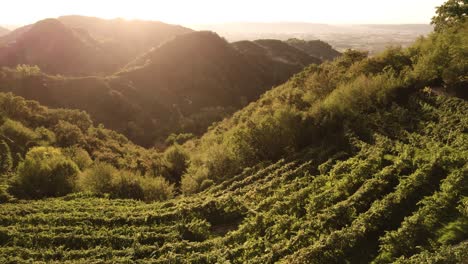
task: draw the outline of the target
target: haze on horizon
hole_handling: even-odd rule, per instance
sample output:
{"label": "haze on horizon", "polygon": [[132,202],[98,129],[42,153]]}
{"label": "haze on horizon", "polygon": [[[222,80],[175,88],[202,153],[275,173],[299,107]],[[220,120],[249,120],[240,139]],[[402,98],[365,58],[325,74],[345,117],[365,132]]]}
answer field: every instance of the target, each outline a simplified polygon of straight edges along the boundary
{"label": "haze on horizon", "polygon": [[287,1],[269,0],[239,0],[235,1],[203,0],[194,1],[190,0],[113,0],[86,0],[74,1],[52,0],[11,0],[0,6],[0,24],[7,25],[20,25],[29,24],[45,18],[51,18],[66,15],[78,15],[93,16],[110,19],[115,18],[153,20],[188,26],[199,24],[213,24],[235,22],[305,22],[335,24],[428,24],[434,13],[436,7],[442,4],[445,0],[356,0],[352,1],[346,0],[325,1],[321,0],[293,0]]}

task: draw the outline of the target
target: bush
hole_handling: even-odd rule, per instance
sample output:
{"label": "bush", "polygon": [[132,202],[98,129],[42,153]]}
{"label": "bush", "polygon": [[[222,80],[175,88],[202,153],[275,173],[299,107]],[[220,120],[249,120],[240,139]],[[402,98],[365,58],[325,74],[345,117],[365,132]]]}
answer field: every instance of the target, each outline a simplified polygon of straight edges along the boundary
{"label": "bush", "polygon": [[89,155],[87,151],[81,148],[77,147],[68,147],[70,148],[63,149],[63,152],[65,156],[66,156],[76,163],[77,165],[82,171],[86,169],[90,166],[91,166],[93,162]]}
{"label": "bush", "polygon": [[[209,179],[208,178],[209,170],[205,167],[191,167],[189,171],[184,175],[183,176],[181,180],[181,191],[185,194],[187,195],[196,193],[202,190],[202,183]],[[206,187],[206,182],[205,184],[203,187]]]}
{"label": "bush", "polygon": [[167,161],[169,177],[172,182],[180,182],[182,174],[186,171],[187,167],[187,162],[189,158],[188,156],[180,146],[176,145],[169,147],[164,153],[164,159]]}
{"label": "bush", "polygon": [[100,162],[97,162],[91,167],[87,169],[82,173],[80,175],[78,179],[78,186],[81,191],[84,191],[101,194],[106,193],[112,193],[112,182],[114,177],[118,172],[116,168],[109,164]]}
{"label": "bush", "polygon": [[141,188],[143,189],[144,197],[144,201],[161,201],[169,199],[174,197],[174,185],[169,183],[167,180],[160,176],[158,177],[141,177],[140,180]]}
{"label": "bush", "polygon": [[183,133],[177,134],[173,133],[169,135],[165,141],[166,144],[169,145],[173,145],[178,144],[180,145],[195,137],[192,133]]}
{"label": "bush", "polygon": [[8,145],[5,141],[1,141],[0,144],[0,176],[9,172],[10,172],[13,166],[13,160],[12,158],[10,149]]}
{"label": "bush", "polygon": [[111,165],[104,163],[97,163],[87,169],[80,175],[78,183],[80,191],[98,194],[110,194],[111,197],[116,198],[124,198],[151,201],[159,201],[166,200],[174,196],[174,186],[162,177],[154,177],[144,176],[127,171],[119,171]]}
{"label": "bush", "polygon": [[20,198],[35,199],[46,197],[54,197],[63,196],[73,191],[75,186],[75,183],[79,170],[76,164],[64,156],[59,149],[51,147],[35,147],[28,152],[24,160],[18,165],[17,173],[14,177],[10,190],[12,194]]}
{"label": "bush", "polygon": [[116,198],[124,198],[141,200],[145,200],[145,195],[143,189],[141,180],[141,176],[132,173],[128,171],[122,171],[114,174],[111,184],[111,197]]}
{"label": "bush", "polygon": [[54,129],[59,146],[63,147],[67,147],[82,143],[84,139],[84,136],[82,132],[78,126],[65,121],[60,120]]}
{"label": "bush", "polygon": [[29,145],[37,138],[37,134],[32,130],[21,123],[8,119],[4,123],[0,128],[0,133],[7,138],[15,143],[15,146],[22,147]]}

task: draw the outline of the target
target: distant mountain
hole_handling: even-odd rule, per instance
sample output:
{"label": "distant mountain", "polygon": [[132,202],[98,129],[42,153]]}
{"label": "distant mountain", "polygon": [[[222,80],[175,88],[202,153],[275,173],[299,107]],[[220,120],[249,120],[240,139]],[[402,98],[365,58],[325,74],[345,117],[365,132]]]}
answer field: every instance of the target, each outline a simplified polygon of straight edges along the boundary
{"label": "distant mountain", "polygon": [[406,24],[384,25],[375,24],[365,25],[338,25],[311,23],[289,22],[265,23],[259,23],[244,22],[240,23],[211,24],[207,25],[196,25],[192,28],[200,30],[211,30],[216,32],[229,41],[233,42],[243,40],[270,39],[287,40],[293,38],[303,39],[307,41],[312,40],[320,40],[325,41],[341,52],[350,49],[364,50],[369,51],[371,55],[382,51],[387,47],[391,45],[396,46],[408,46],[416,40],[419,36],[428,34],[433,31],[433,26],[428,24]]}
{"label": "distant mountain", "polygon": [[231,44],[234,48],[244,55],[249,60],[249,64],[254,65],[258,72],[268,75],[273,80],[280,83],[288,76],[291,76],[299,71],[311,63],[320,64],[321,60],[291,46],[284,42],[277,40],[265,40],[247,41],[243,41],[235,42]]}
{"label": "distant mountain", "polygon": [[40,74],[19,82],[14,73],[5,73],[3,79],[0,78],[0,91],[9,91],[52,107],[75,108],[85,110],[90,113],[94,120],[122,133],[141,145],[150,146],[157,142],[163,142],[170,133],[185,133],[202,134],[214,122],[219,121],[236,110],[257,99],[260,95],[274,86],[282,83],[308,65],[314,63],[318,64],[322,61],[284,42],[273,40],[262,40],[230,44],[213,32],[193,32],[178,36],[151,50],[131,62],[121,71],[111,77],[59,78]]}
{"label": "distant mountain", "polygon": [[272,23],[260,22],[234,22],[232,23],[213,24],[197,25],[194,26],[195,29],[206,30],[212,30],[218,32],[222,35],[222,33],[228,33],[232,34],[236,33],[243,34],[260,34],[256,38],[261,37],[261,34],[282,34],[289,33],[294,34],[307,33],[316,32],[314,33],[323,32],[335,32],[340,30],[341,26],[318,23],[296,22],[276,22]]}
{"label": "distant mountain", "polygon": [[156,47],[165,41],[177,35],[192,32],[193,30],[181,26],[168,24],[156,21],[131,20],[117,19],[108,20],[99,18],[73,15],[74,16],[64,16],[57,18],[65,25],[72,28],[79,28],[88,31],[91,36],[102,43],[111,50],[115,50],[117,55],[124,58],[129,62],[138,55],[147,51],[152,47]]}
{"label": "distant mountain", "polygon": [[[274,40],[260,40],[252,43],[260,47],[260,51],[248,52],[238,49],[236,43],[230,44],[213,32],[195,32],[178,36],[173,40],[164,44],[141,57],[127,67],[127,71],[119,75],[130,80],[138,87],[145,87],[153,93],[158,92],[167,104],[167,98],[174,98],[178,105],[186,105],[189,110],[207,105],[206,99],[202,99],[206,93],[217,99],[208,104],[229,105],[240,105],[244,100],[251,101],[273,85],[281,83],[306,66],[313,63],[321,63],[321,61],[283,42]],[[259,66],[266,63],[279,65],[283,68],[275,71],[261,70]],[[169,100],[171,106],[175,102]]]}
{"label": "distant mountain", "polygon": [[295,39],[290,39],[285,42],[294,47],[303,51],[312,56],[319,58],[323,60],[332,60],[342,54],[334,49],[333,49],[331,45],[323,41],[319,40],[315,40],[307,41],[294,38]]}
{"label": "distant mountain", "polygon": [[11,31],[5,28],[0,26],[0,36],[2,36],[7,34]]}
{"label": "distant mountain", "polygon": [[306,35],[309,39],[318,38],[322,36],[358,34],[366,34],[370,35],[383,33],[394,34],[402,33],[406,34],[425,35],[433,31],[433,26],[428,24],[357,24],[341,25],[299,22],[282,22],[268,23],[246,22],[238,22],[236,23],[194,25],[193,28],[199,30],[212,30],[231,41],[243,40],[244,39],[252,40],[262,38],[272,38],[284,40],[295,37],[303,39]]}
{"label": "distant mountain", "polygon": [[36,23],[16,36],[15,40],[8,43],[0,47],[0,65],[14,67],[19,64],[37,65],[47,73],[57,74],[76,75],[110,73],[114,69],[118,67],[118,61],[116,61],[110,52],[108,52],[84,30],[74,29],[68,28],[59,21],[54,19],[46,19]]}
{"label": "distant mountain", "polygon": [[109,20],[93,18],[75,16],[56,19],[47,19],[15,30],[9,34],[0,38],[0,66],[15,66],[19,64],[27,64],[38,65],[45,73],[68,75],[101,75],[110,74],[118,70],[132,60],[139,54],[154,46],[158,45],[167,38],[171,38],[177,34],[192,31],[178,26],[174,26],[157,22]]}

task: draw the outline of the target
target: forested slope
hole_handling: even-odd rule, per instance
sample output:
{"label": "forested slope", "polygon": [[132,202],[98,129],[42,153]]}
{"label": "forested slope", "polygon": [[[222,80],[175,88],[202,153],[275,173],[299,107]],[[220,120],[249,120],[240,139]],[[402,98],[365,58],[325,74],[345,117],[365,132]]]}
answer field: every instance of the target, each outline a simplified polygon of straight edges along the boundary
{"label": "forested slope", "polygon": [[75,16],[68,16],[57,19],[44,19],[33,24],[24,26],[0,37],[0,66],[16,67],[18,65],[25,64],[33,66],[38,65],[46,74],[59,74],[67,76],[101,76],[110,75],[117,71],[137,56],[151,48],[159,45],[163,42],[179,34],[190,33],[190,29],[158,22],[142,21],[107,20],[89,17]]}
{"label": "forested slope", "polygon": [[[240,50],[212,32],[193,32],[178,36],[143,54],[129,63],[118,73],[104,77],[95,76],[83,77],[66,77],[47,74],[37,67],[20,65],[11,69],[5,68],[0,70],[0,91],[13,93],[28,99],[36,100],[47,106],[86,110],[95,122],[102,123],[108,127],[126,135],[131,140],[146,147],[161,146],[170,134],[189,133],[199,136],[205,132],[212,123],[220,121],[245,105],[257,99],[261,94],[275,86],[284,82],[307,66],[313,63],[320,64],[320,60],[280,41],[263,41],[271,44],[260,51],[247,52]],[[65,53],[80,54],[79,59],[87,59],[79,50],[72,51],[67,45]],[[60,59],[60,70],[69,62]],[[52,20],[48,22],[58,26],[60,22]],[[9,56],[16,56],[14,52],[6,51]],[[75,62],[71,64],[80,68],[80,63]],[[104,54],[113,57],[113,52]],[[100,61],[107,61],[95,57]]]}
{"label": "forested slope", "polygon": [[[187,141],[183,146],[175,145],[165,153],[158,153],[132,146],[133,152],[119,151],[118,147],[131,146],[124,138],[112,132],[85,122],[84,142],[90,142],[90,149],[72,141],[77,133],[61,133],[73,129],[59,120],[82,120],[58,110],[46,109],[31,101],[15,104],[9,103],[23,99],[3,94],[0,104],[3,117],[0,133],[3,137],[1,147],[19,155],[12,164],[10,155],[1,156],[4,192],[0,195],[0,261],[8,263],[35,261],[64,263],[101,262],[172,263],[462,263],[468,258],[468,104],[466,100],[466,49],[468,25],[463,17],[452,17],[449,24],[435,21],[437,32],[406,49],[392,48],[371,59],[361,52],[349,51],[334,61],[312,66],[266,94],[229,118],[212,127],[203,137]],[[95,154],[101,151],[90,141],[97,138],[110,149],[106,153],[124,161],[119,164]],[[66,147],[83,148],[89,155],[88,163],[70,154]],[[22,140],[25,127],[35,130],[34,145]],[[23,152],[10,150],[18,146],[23,146]],[[146,150],[151,158],[142,159]],[[438,15],[446,15],[442,6]],[[109,145],[111,138],[120,140]],[[70,112],[82,117],[82,112]]]}
{"label": "forested slope", "polygon": [[403,263],[418,263],[425,260],[441,260],[445,263],[458,263],[467,257],[466,228],[468,219],[466,198],[468,182],[467,150],[468,106],[464,100],[435,95],[429,91],[412,94],[405,102],[395,103],[384,111],[377,111],[359,120],[360,135],[350,130],[345,141],[347,148],[339,150],[335,146],[307,149],[263,168],[252,168],[199,194],[162,203],[147,204],[128,200],[112,200],[84,195],[74,195],[61,198],[4,204],[0,208],[1,259],[5,262],[36,260],[52,262],[106,261],[110,262],[135,261],[163,263],[221,263],[229,261],[233,263],[270,263],[278,261],[286,263],[340,263],[345,260],[355,263],[371,262],[386,263],[397,260]]}

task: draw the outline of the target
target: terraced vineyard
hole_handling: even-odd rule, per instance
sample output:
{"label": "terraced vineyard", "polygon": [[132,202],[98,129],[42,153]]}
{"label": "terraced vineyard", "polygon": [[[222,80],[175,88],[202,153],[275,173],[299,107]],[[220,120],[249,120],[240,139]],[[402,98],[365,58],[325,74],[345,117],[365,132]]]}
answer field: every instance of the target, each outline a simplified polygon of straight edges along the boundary
{"label": "terraced vineyard", "polygon": [[390,263],[461,263],[468,259],[468,162],[468,105],[465,100],[435,95],[428,90],[412,95],[408,101],[396,103],[380,111],[371,112],[355,121],[356,126],[347,128],[347,148],[338,149],[333,147],[310,148],[273,164],[257,166],[193,196],[179,197],[165,202],[145,203],[132,200],[117,200],[80,193],[64,197],[34,201],[19,201],[0,205],[0,263],[40,262],[51,263],[333,263]]}

